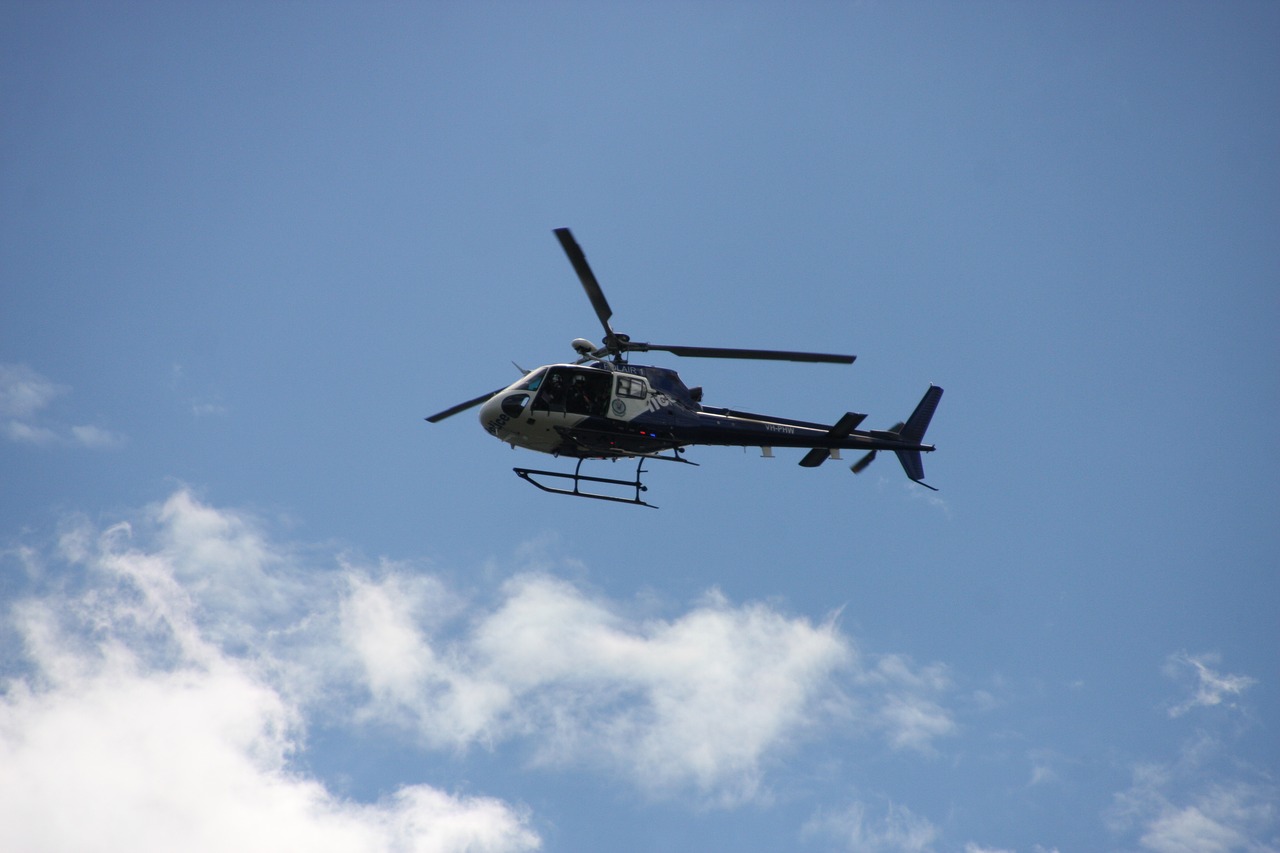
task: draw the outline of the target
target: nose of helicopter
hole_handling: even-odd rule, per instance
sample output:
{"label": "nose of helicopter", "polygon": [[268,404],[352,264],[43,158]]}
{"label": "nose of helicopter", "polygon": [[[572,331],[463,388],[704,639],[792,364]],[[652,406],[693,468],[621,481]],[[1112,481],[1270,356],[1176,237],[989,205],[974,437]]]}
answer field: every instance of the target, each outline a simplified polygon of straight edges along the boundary
{"label": "nose of helicopter", "polygon": [[498,393],[481,405],[478,417],[481,424],[490,434],[499,435],[498,430],[506,419],[501,409],[501,402],[502,394]]}

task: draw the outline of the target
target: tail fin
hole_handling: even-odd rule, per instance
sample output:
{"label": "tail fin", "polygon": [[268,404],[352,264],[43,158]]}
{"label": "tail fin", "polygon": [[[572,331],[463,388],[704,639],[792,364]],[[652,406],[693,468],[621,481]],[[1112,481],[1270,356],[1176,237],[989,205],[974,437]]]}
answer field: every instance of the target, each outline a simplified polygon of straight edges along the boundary
{"label": "tail fin", "polygon": [[[924,475],[921,450],[915,448],[920,446],[943,392],[941,387],[931,385],[907,421],[896,425],[887,431],[871,430],[870,434],[877,438],[892,441],[896,439],[913,447],[894,451],[909,479],[927,488],[937,490],[923,482]],[[878,451],[872,450],[852,465],[851,469],[854,474],[861,473],[875,458]]]}
{"label": "tail fin", "polygon": [[938,386],[931,385],[899,433],[904,440],[914,444],[919,444],[922,440],[944,390]]}
{"label": "tail fin", "polygon": [[[905,442],[915,445],[920,445],[944,390],[938,386],[931,385],[907,421],[897,432]],[[921,451],[914,449],[895,450],[895,452],[908,478],[921,485],[936,491],[936,489],[923,482],[924,472]]]}

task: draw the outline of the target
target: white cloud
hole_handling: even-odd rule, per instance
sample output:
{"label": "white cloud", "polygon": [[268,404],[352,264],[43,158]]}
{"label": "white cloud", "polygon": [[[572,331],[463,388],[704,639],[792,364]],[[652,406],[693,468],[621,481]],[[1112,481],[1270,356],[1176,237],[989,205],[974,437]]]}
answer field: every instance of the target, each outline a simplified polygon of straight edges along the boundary
{"label": "white cloud", "polygon": [[535,848],[537,841],[519,812],[488,798],[457,798],[424,786],[405,787],[384,803],[364,805],[338,799],[318,783],[288,770],[287,758],[299,745],[297,712],[245,668],[223,661],[159,672],[142,665],[124,649],[104,650],[102,661],[71,660],[75,669],[45,689],[10,684],[0,712],[0,847],[15,850],[273,850],[293,849],[346,851],[404,849],[444,850],[513,850]]}
{"label": "white cloud", "polygon": [[[405,786],[377,804],[344,800],[290,765],[291,758],[304,747],[304,711],[273,682],[271,656],[261,651],[237,656],[215,641],[220,634],[201,625],[230,625],[223,573],[252,578],[269,559],[259,537],[234,515],[216,513],[181,492],[150,516],[159,522],[163,549],[131,549],[132,527],[120,524],[97,536],[81,526],[62,537],[62,558],[82,565],[84,588],[76,594],[51,592],[16,605],[5,618],[23,639],[27,668],[9,677],[0,694],[0,848],[19,850],[343,850],[513,851],[537,848],[539,841],[524,811],[492,798],[456,796],[424,785]],[[194,560],[216,580],[204,588],[179,580],[195,570]],[[199,594],[210,593],[216,606],[207,609]]]}
{"label": "white cloud", "polygon": [[765,758],[818,721],[840,670],[850,662],[852,651],[831,622],[819,624],[784,616],[762,605],[732,606],[716,593],[679,619],[638,622],[622,617],[610,603],[594,600],[566,582],[541,574],[526,574],[507,581],[493,610],[473,616],[471,631],[450,641],[422,630],[418,611],[440,592],[428,586],[407,592],[403,577],[358,581],[344,609],[344,629],[361,658],[370,695],[369,712],[413,723],[430,744],[459,748],[519,736],[533,739],[537,762],[601,764],[630,776],[639,786],[657,794],[688,786],[726,806],[758,795]]}
{"label": "white cloud", "polygon": [[70,389],[66,386],[55,383],[25,365],[0,363],[0,420],[5,421],[4,433],[11,441],[39,446],[72,445],[95,449],[114,448],[123,444],[123,437],[101,427],[90,425],[63,427],[42,423],[43,413],[56,399],[69,393]]}
{"label": "white cloud", "polygon": [[[770,797],[766,772],[797,743],[833,728],[920,750],[954,726],[939,702],[951,685],[943,667],[915,665],[906,657],[861,655],[831,617],[818,623],[759,603],[734,604],[714,590],[686,610],[664,618],[636,618],[623,606],[542,571],[521,572],[479,600],[467,599],[434,574],[400,564],[359,565],[327,549],[280,544],[248,515],[209,506],[183,489],[129,521],[100,530],[84,522],[67,525],[53,554],[17,549],[36,593],[4,617],[3,633],[21,637],[27,656],[0,697],[0,801],[0,847],[75,846],[74,831],[109,841],[140,821],[155,831],[141,841],[165,848],[185,826],[184,849],[246,844],[261,822],[271,824],[263,839],[328,837],[342,839],[437,838],[445,825],[480,849],[528,849],[539,841],[524,810],[505,802],[416,787],[374,804],[345,801],[296,768],[306,754],[305,730],[318,721],[333,731],[376,722],[407,738],[406,748],[465,752],[515,746],[535,765],[557,773],[575,767],[623,780],[651,796],[689,796],[697,804],[729,807]],[[69,828],[55,826],[65,812],[79,815]],[[454,849],[444,841],[423,849]]]}
{"label": "white cloud", "polygon": [[1197,707],[1213,707],[1226,703],[1228,707],[1236,707],[1230,700],[1241,695],[1247,689],[1256,683],[1256,679],[1247,676],[1218,673],[1210,665],[1219,663],[1218,655],[1211,654],[1193,656],[1182,652],[1169,656],[1164,667],[1165,675],[1185,682],[1188,672],[1193,676],[1192,697],[1168,710],[1171,717],[1178,717]]}
{"label": "white cloud", "polygon": [[421,731],[429,744],[439,747],[462,748],[478,740],[491,746],[495,738],[489,733],[497,710],[509,700],[500,685],[484,685],[445,659],[438,658],[424,633],[424,625],[436,623],[427,614],[452,597],[437,579],[390,575],[378,584],[359,574],[350,576],[351,593],[341,603],[341,626],[346,645],[355,653],[371,700],[363,713],[369,717],[381,717]]}

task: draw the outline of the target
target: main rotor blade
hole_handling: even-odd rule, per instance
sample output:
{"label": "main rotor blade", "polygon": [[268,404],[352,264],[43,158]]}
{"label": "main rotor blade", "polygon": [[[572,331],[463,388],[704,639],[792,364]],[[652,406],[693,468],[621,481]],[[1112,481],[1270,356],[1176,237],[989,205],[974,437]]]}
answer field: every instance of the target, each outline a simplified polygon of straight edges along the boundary
{"label": "main rotor blade", "polygon": [[773,360],[819,363],[852,364],[857,356],[849,355],[789,351],[681,346],[675,346],[629,342],[624,347],[629,350],[638,351],[655,350],[669,352],[675,355],[685,357],[729,358],[744,359]]}
{"label": "main rotor blade", "polygon": [[609,322],[612,315],[612,311],[594,274],[588,263],[583,251],[574,238],[569,228],[556,228],[554,232],[577,274],[606,333],[606,339],[614,339],[614,333]]}
{"label": "main rotor blade", "polygon": [[426,418],[429,423],[435,423],[483,403],[504,389],[498,389],[496,390],[459,404]]}

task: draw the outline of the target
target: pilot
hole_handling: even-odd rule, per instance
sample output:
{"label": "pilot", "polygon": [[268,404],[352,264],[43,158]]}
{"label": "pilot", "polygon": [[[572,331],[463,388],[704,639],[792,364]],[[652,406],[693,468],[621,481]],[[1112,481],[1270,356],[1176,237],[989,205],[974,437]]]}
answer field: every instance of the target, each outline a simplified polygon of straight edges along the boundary
{"label": "pilot", "polygon": [[568,396],[568,409],[575,413],[590,414],[592,409],[592,396],[585,376],[578,374],[573,377]]}
{"label": "pilot", "polygon": [[539,396],[539,402],[549,410],[554,406],[562,405],[564,396],[564,388],[563,377],[558,373],[552,373],[547,379],[546,385]]}

